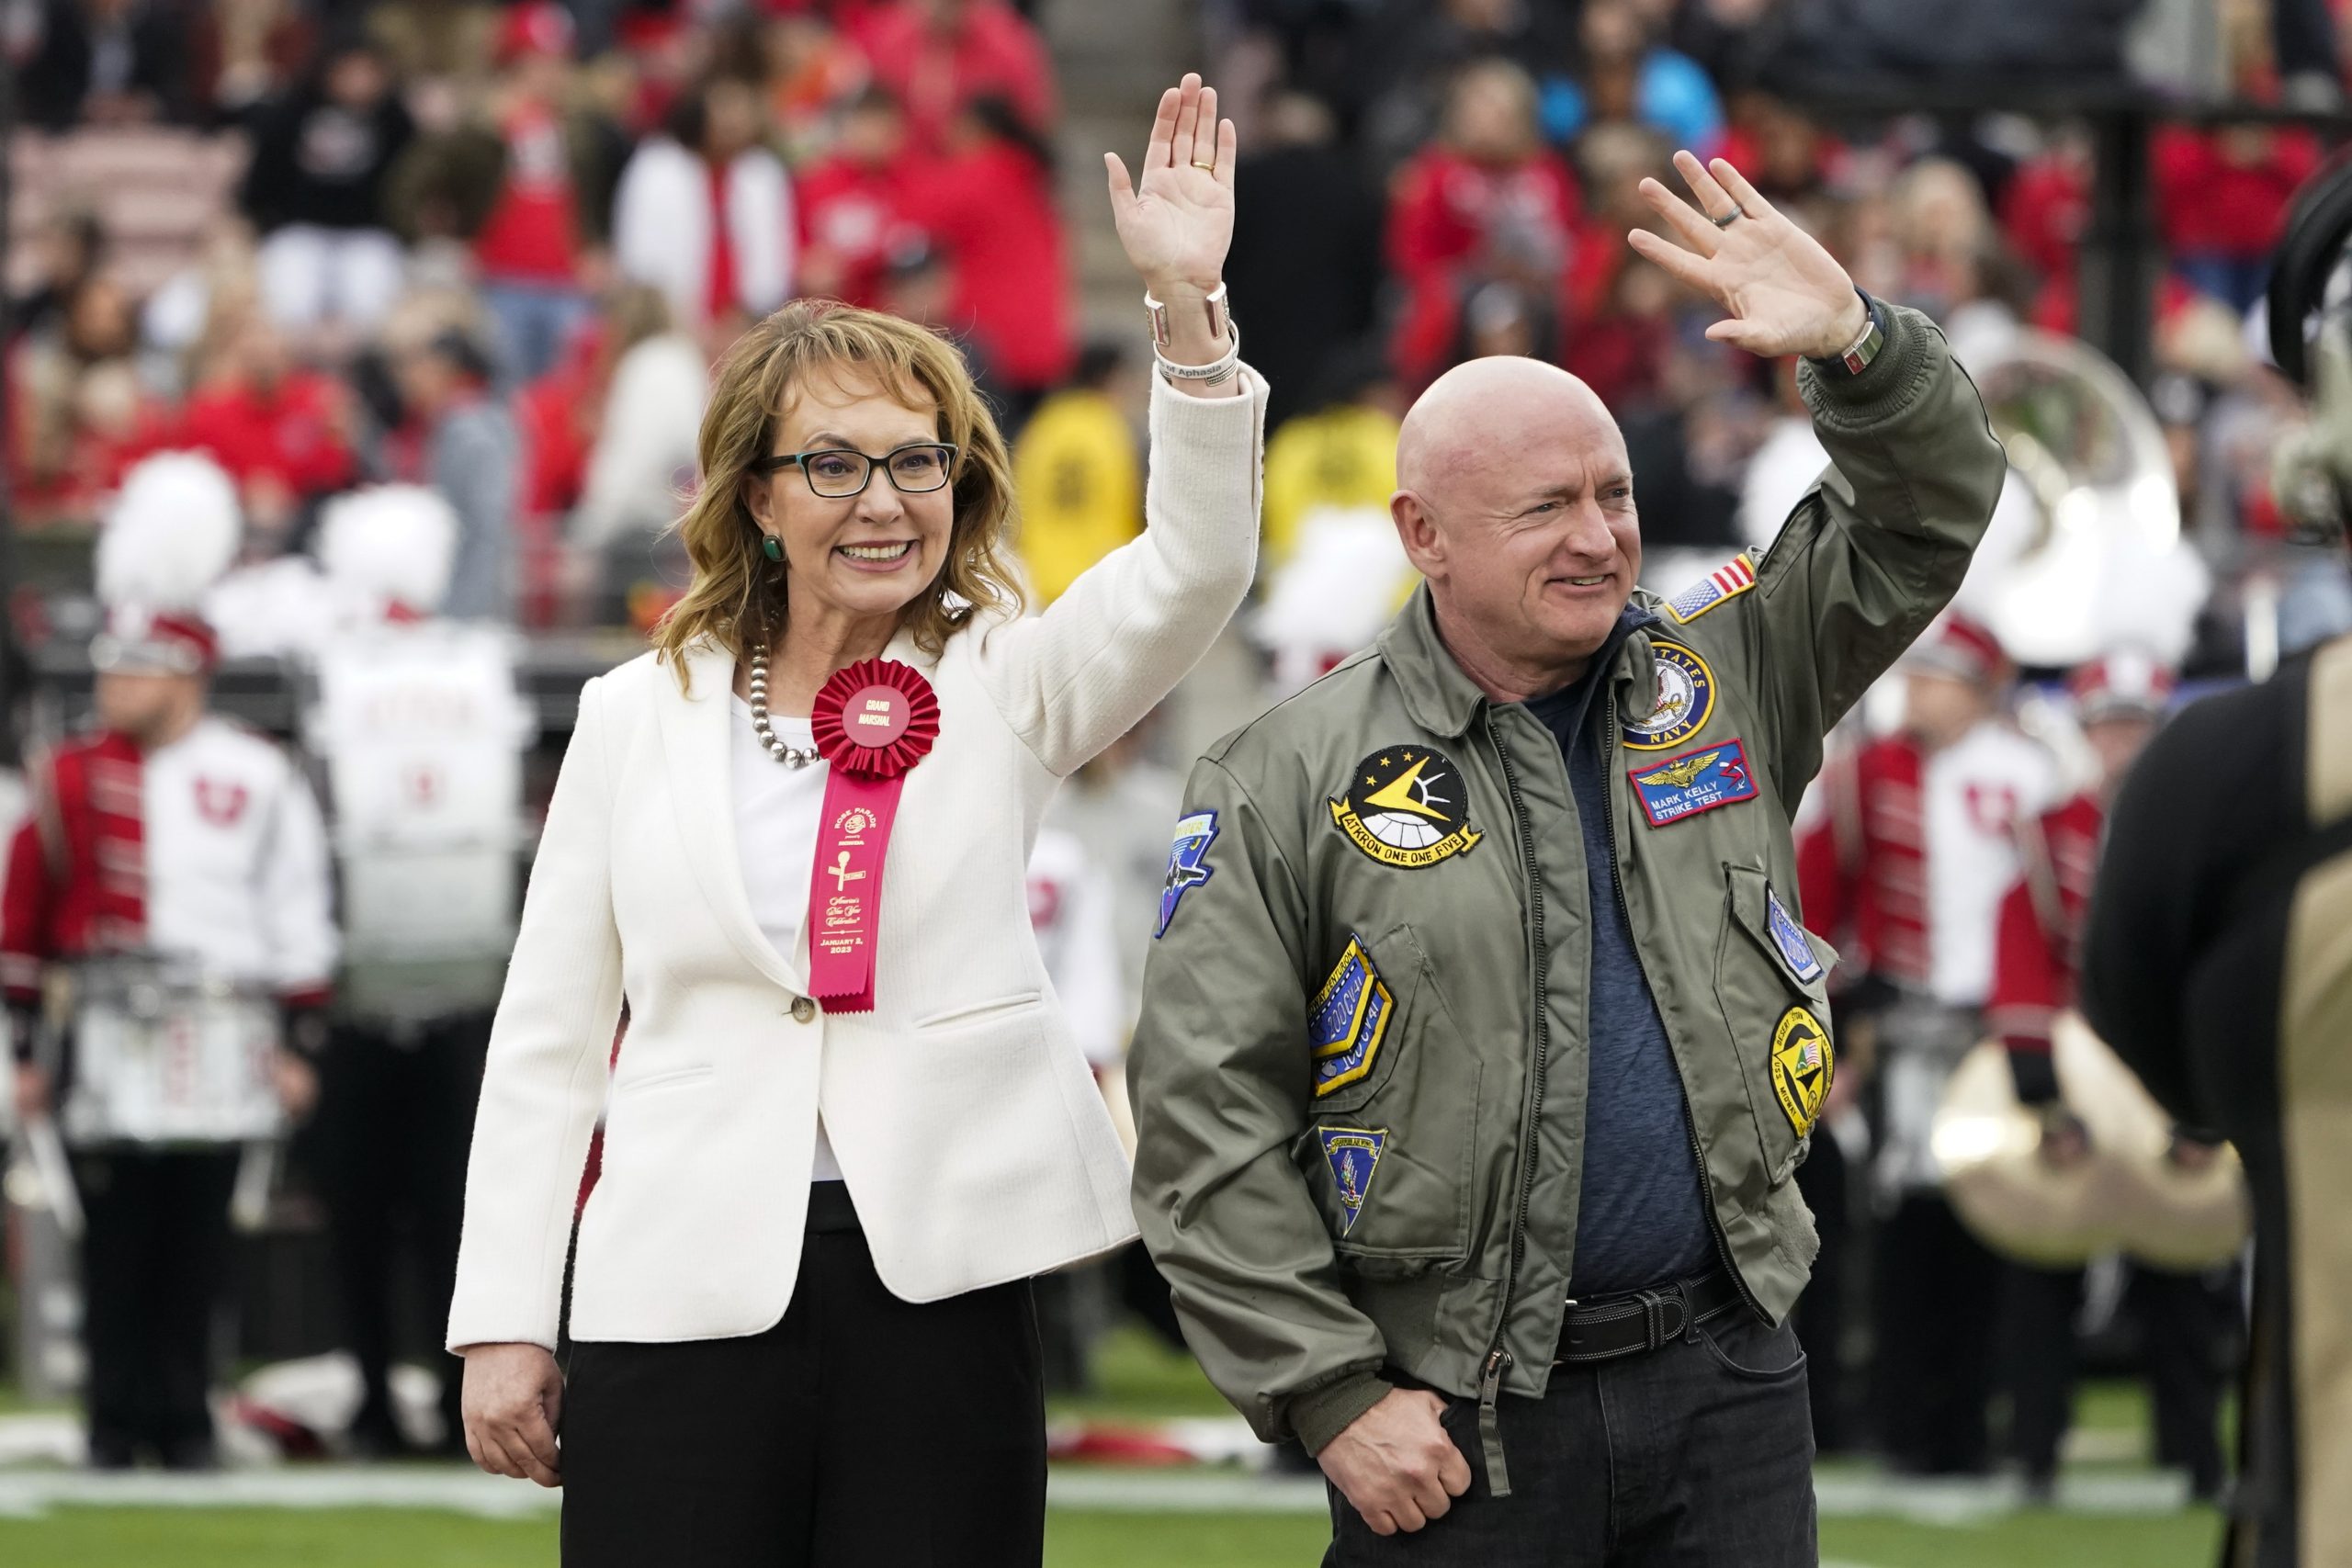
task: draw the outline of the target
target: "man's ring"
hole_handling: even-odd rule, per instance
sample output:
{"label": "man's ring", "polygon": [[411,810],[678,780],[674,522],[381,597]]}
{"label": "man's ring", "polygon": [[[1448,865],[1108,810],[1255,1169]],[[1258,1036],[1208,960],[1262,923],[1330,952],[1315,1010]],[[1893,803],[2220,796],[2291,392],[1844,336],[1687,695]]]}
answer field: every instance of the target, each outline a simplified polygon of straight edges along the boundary
{"label": "man's ring", "polygon": [[1719,217],[1711,217],[1710,220],[1720,229],[1726,228],[1734,221],[1742,217],[1746,216],[1743,209],[1735,207],[1734,210],[1728,214]]}
{"label": "man's ring", "polygon": [[1193,160],[1191,165],[1196,168],[1214,175],[1216,171],[1216,166],[1213,163],[1197,160]]}

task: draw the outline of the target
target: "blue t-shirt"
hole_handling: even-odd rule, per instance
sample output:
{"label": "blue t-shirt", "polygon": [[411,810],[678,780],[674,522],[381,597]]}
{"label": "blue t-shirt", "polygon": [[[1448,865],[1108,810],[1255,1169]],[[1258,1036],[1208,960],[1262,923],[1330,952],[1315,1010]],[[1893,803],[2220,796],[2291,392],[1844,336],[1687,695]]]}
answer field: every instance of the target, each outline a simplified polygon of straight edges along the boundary
{"label": "blue t-shirt", "polygon": [[1560,739],[1586,852],[1591,948],[1588,998],[1589,1076],[1581,1194],[1569,1294],[1582,1301],[1703,1275],[1718,1262],[1680,1082],[1657,1003],[1644,974],[1615,879],[1609,787],[1601,756],[1601,715],[1591,710],[1619,645],[1645,617],[1630,610],[1585,677],[1566,689],[1525,705]]}

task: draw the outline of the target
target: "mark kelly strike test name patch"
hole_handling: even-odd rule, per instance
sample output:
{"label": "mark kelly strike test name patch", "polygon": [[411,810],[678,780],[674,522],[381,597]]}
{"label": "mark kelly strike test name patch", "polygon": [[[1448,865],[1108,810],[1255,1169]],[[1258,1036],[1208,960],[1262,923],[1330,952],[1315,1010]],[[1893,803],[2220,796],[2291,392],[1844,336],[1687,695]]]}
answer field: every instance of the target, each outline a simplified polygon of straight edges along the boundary
{"label": "mark kelly strike test name patch", "polygon": [[1758,790],[1739,739],[1735,737],[1661,761],[1641,763],[1627,772],[1651,827],[1662,828],[1702,812],[1758,797]]}

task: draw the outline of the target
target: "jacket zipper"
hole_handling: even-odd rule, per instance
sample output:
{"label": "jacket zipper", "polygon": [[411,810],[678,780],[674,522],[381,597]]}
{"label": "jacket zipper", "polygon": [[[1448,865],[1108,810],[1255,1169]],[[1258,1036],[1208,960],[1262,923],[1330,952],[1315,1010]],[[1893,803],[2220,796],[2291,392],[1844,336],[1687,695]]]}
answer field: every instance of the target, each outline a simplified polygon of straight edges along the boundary
{"label": "jacket zipper", "polygon": [[[1760,1316],[1762,1312],[1734,1259],[1715,1210],[1713,1190],[1696,1128],[1688,1089],[1682,1089],[1687,1135],[1701,1181],[1708,1226],[1721,1262],[1743,1301]],[[1608,711],[1607,742],[1602,758],[1609,806],[1608,818],[1612,887],[1629,935],[1633,930],[1623,881],[1621,850],[1616,834],[1617,793],[1614,787],[1613,767],[1619,743],[1619,719],[1613,702]],[[1637,939],[1630,944],[1645,989],[1651,988]],[[1680,1069],[1678,1060],[1677,1072],[1679,1086]]]}
{"label": "jacket zipper", "polygon": [[1515,819],[1528,897],[1532,959],[1532,997],[1535,1046],[1531,1089],[1521,1134],[1521,1181],[1500,1309],[1480,1382],[1479,1425],[1489,1495],[1499,1498],[1510,1495],[1510,1484],[1499,1435],[1498,1401],[1503,1378],[1515,1359],[1504,1343],[1525,1249],[1536,1168],[1536,1144],[1548,1069],[1548,957],[1544,937],[1544,916],[1540,877],[1533,855],[1532,823],[1520,791],[1510,756],[1488,713],[1486,730],[1499,761]]}

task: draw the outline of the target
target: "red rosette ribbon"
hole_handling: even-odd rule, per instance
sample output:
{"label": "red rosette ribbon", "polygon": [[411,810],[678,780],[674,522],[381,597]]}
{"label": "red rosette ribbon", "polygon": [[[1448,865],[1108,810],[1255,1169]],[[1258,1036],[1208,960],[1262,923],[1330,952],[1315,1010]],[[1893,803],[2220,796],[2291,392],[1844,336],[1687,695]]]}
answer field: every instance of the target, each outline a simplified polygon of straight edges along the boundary
{"label": "red rosette ribbon", "polygon": [[939,704],[932,686],[917,671],[900,662],[870,659],[839,671],[820,689],[812,705],[811,727],[816,749],[831,766],[821,810],[809,895],[808,931],[810,992],[832,1012],[871,1011],[874,1005],[874,957],[884,864],[905,774],[929,753],[939,733]]}
{"label": "red rosette ribbon", "polygon": [[811,723],[816,749],[835,769],[880,779],[896,779],[926,757],[939,734],[939,705],[934,691],[922,674],[910,666],[895,660],[867,660],[837,671],[819,692],[812,705]]}

